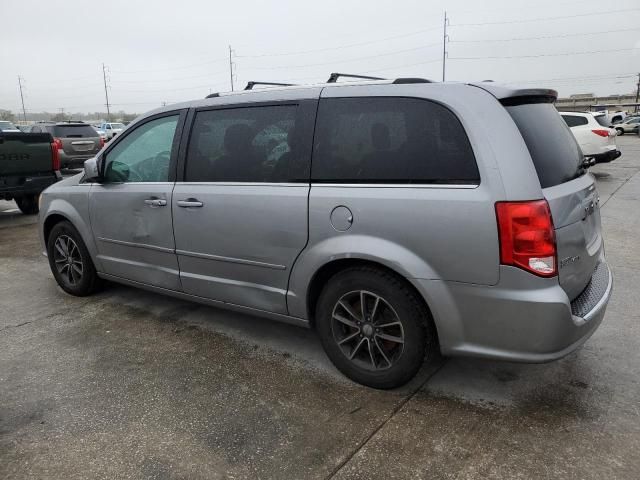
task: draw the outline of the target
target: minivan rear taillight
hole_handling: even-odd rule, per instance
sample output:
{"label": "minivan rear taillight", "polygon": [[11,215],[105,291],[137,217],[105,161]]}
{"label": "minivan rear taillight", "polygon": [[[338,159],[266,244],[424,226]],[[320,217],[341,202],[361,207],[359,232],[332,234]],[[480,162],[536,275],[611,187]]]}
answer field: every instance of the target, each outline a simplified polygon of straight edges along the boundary
{"label": "minivan rear taillight", "polygon": [[495,206],[499,233],[500,251],[501,264],[515,266],[542,277],[551,277],[557,275],[556,248],[555,233],[549,205],[546,200],[537,200],[533,201],[513,202],[497,202]]}
{"label": "minivan rear taillight", "polygon": [[58,144],[54,141],[50,145],[52,153],[52,170],[56,171],[60,170],[60,161],[59,148]]}

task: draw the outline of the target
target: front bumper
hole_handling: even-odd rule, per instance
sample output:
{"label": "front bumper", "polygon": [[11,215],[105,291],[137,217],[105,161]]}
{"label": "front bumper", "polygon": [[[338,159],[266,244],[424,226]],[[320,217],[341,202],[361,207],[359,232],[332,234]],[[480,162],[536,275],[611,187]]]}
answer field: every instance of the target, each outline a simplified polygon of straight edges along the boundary
{"label": "front bumper", "polygon": [[570,353],[584,343],[595,331],[602,321],[611,295],[613,282],[611,273],[604,258],[594,272],[591,281],[582,294],[571,302],[556,278],[547,279],[536,277],[514,267],[501,267],[500,282],[494,286],[485,286],[439,281],[419,280],[417,286],[424,294],[432,311],[439,337],[441,350],[444,355],[462,355],[521,362],[538,363],[556,360]]}

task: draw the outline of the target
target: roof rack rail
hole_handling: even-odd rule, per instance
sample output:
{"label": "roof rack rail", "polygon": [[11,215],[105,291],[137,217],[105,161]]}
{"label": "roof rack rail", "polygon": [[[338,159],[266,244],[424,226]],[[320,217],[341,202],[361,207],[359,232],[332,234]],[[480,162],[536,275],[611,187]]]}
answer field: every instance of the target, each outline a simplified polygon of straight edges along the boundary
{"label": "roof rack rail", "polygon": [[245,90],[252,90],[254,86],[259,85],[281,86],[293,86],[296,84],[286,83],[271,82],[253,81],[249,81],[244,89]]}
{"label": "roof rack rail", "polygon": [[340,77],[345,77],[362,79],[375,80],[385,80],[384,78],[371,76],[359,75],[355,74],[337,73],[331,73],[329,78],[326,83],[336,83],[337,81]]}
{"label": "roof rack rail", "polygon": [[396,79],[391,83],[396,84],[405,84],[426,83],[436,83],[432,80],[428,79],[411,77],[406,77],[408,78],[398,78]]}
{"label": "roof rack rail", "polygon": [[219,97],[221,95],[218,93],[212,93],[208,95],[204,98],[206,99]]}

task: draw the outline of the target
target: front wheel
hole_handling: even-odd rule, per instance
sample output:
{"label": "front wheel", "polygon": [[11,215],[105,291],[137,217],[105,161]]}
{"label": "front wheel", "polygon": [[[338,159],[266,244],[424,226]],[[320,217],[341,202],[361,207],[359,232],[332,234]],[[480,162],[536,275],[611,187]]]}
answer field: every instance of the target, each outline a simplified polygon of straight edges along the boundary
{"label": "front wheel", "polygon": [[619,136],[620,135],[624,135],[624,130],[621,128],[616,128],[616,130]]}
{"label": "front wheel", "polygon": [[390,273],[374,267],[358,267],[341,271],[330,279],[320,296],[316,310],[316,325],[325,351],[337,368],[352,380],[371,387],[385,389],[401,386],[413,378],[425,361],[432,362],[436,357],[437,343],[432,321],[428,311],[419,297],[403,280]]}
{"label": "front wheel", "polygon": [[87,296],[94,292],[101,284],[89,253],[79,233],[71,223],[64,221],[53,226],[47,242],[47,253],[51,270],[59,286],[66,292],[75,296]]}
{"label": "front wheel", "polygon": [[38,199],[38,195],[27,195],[23,196],[17,197],[15,199],[16,203],[23,214],[29,215],[33,215],[39,213]]}

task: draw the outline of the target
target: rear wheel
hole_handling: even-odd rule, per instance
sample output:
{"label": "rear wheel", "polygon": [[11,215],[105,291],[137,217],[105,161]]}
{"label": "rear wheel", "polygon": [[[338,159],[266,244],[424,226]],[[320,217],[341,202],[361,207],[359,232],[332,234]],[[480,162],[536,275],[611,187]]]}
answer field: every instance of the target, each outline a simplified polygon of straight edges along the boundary
{"label": "rear wheel", "polygon": [[619,136],[620,135],[624,135],[624,129],[620,128],[616,128],[616,130]]}
{"label": "rear wheel", "polygon": [[37,214],[39,212],[38,199],[38,195],[26,195],[24,196],[16,197],[15,201],[22,213],[29,215]]}
{"label": "rear wheel", "polygon": [[326,353],[339,370],[354,381],[371,387],[384,389],[397,387],[409,381],[418,371],[425,360],[433,361],[437,352],[435,332],[429,313],[420,298],[405,282],[394,275],[373,267],[357,267],[340,272],[330,279],[320,296],[316,311],[316,326]]}
{"label": "rear wheel", "polygon": [[100,280],[97,274],[89,253],[80,235],[70,222],[64,221],[55,225],[52,229],[47,242],[47,250],[50,267],[57,282],[64,291],[74,296],[87,296],[94,292],[100,285]]}

